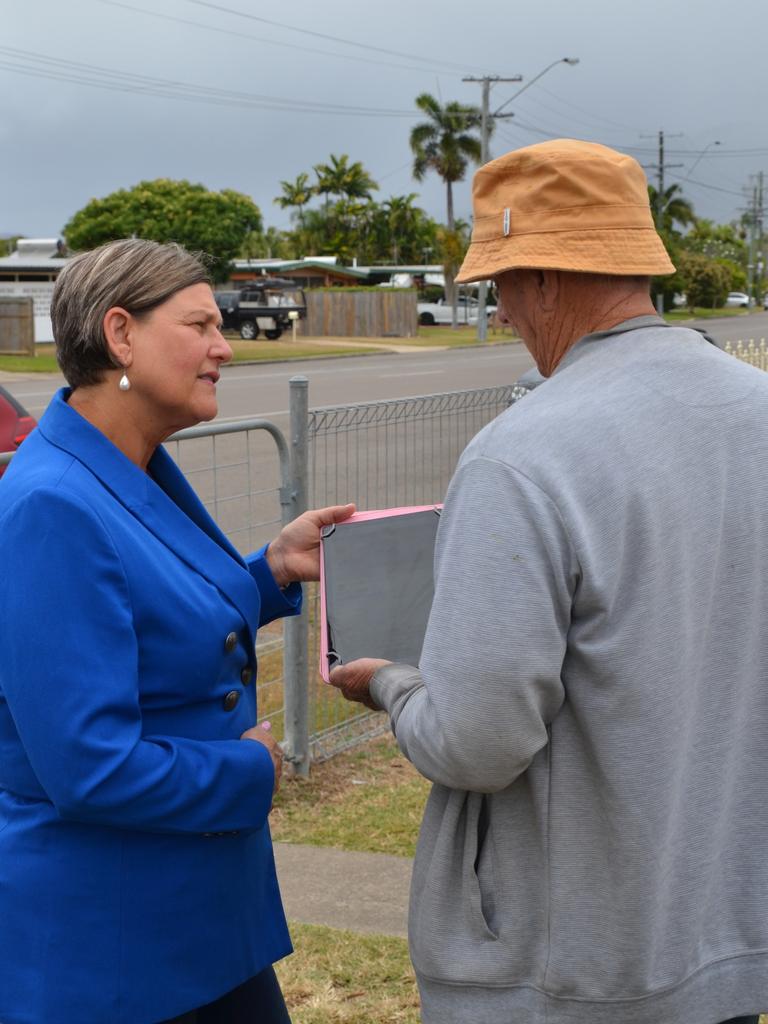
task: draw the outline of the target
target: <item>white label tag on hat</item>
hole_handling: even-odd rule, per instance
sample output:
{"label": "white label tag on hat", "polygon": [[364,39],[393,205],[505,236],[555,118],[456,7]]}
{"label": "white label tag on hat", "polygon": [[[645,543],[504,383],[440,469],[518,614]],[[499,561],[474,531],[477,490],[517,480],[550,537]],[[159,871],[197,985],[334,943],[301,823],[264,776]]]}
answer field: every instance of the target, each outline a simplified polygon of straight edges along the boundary
{"label": "white label tag on hat", "polygon": [[504,208],[503,215],[503,232],[504,236],[508,236],[510,233],[510,208]]}

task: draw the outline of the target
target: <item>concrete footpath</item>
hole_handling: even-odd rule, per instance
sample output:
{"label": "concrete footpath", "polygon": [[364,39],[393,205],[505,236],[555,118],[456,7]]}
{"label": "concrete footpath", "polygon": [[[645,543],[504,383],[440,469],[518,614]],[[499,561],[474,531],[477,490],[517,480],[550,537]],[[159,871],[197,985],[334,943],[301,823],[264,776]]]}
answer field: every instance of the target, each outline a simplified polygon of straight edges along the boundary
{"label": "concrete footpath", "polygon": [[279,881],[288,920],[302,923],[326,925],[333,928],[406,937],[408,895],[412,864],[411,859],[384,854],[345,851],[332,848],[276,843],[274,847]]}

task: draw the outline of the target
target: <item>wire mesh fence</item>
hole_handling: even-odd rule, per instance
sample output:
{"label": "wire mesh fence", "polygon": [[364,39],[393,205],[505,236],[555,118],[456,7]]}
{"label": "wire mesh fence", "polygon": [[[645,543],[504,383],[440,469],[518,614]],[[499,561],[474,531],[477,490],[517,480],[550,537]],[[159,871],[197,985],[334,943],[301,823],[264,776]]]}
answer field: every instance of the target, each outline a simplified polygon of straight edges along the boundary
{"label": "wire mesh fence", "polygon": [[[219,527],[242,555],[253,552],[273,538],[289,515],[289,473],[287,444],[281,433],[268,421],[254,419],[225,424],[196,427],[178,433],[166,442],[165,446]],[[279,619],[258,631],[256,651],[258,661],[257,700],[260,721],[269,718],[277,738],[283,740],[285,733],[284,623]]]}
{"label": "wire mesh fence", "polygon": [[[459,457],[469,440],[497,415],[528,392],[517,384],[499,387],[313,410],[309,412],[310,480],[310,504],[319,507],[353,500],[360,510],[441,502]],[[310,626],[309,689],[310,752],[313,761],[323,760],[387,729],[385,717],[348,703],[337,692],[323,683],[317,670],[319,662],[318,600],[316,588],[311,588],[308,597]]]}
{"label": "wire mesh fence", "polygon": [[[219,527],[242,555],[253,552],[274,537],[284,523],[306,508],[354,501],[360,510],[441,502],[461,452],[474,434],[528,391],[517,385],[512,385],[307,411],[307,380],[295,377],[291,384],[291,451],[281,431],[270,421],[253,419],[194,427],[177,433],[165,445]],[[319,612],[316,586],[307,587],[304,616],[275,622],[259,630],[257,643],[259,720],[270,718],[276,738],[284,741],[287,759],[306,772],[310,760],[322,760],[385,730],[385,718],[347,702],[319,677]]]}

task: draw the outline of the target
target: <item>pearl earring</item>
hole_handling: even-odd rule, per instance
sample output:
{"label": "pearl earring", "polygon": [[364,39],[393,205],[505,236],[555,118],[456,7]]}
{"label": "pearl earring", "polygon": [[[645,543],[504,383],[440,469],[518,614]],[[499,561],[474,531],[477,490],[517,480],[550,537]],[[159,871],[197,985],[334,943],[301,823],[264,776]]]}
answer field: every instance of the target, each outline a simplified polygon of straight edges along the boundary
{"label": "pearl earring", "polygon": [[121,378],[119,382],[118,386],[121,391],[126,392],[130,390],[131,386],[130,382],[126,374],[124,373]]}

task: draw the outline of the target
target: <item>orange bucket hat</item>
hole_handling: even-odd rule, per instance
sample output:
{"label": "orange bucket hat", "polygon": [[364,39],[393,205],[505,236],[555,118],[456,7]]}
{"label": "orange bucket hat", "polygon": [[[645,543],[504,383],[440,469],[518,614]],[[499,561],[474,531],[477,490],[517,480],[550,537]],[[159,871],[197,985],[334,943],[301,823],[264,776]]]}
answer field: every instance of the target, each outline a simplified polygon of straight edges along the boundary
{"label": "orange bucket hat", "polygon": [[653,224],[644,172],[634,159],[600,144],[564,139],[535,144],[509,153],[484,165],[476,172],[473,183],[474,226],[471,243],[456,279],[457,283],[480,281],[516,267],[623,275],[666,275],[676,271]]}

